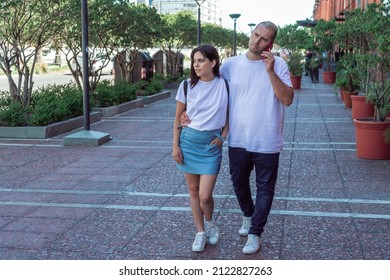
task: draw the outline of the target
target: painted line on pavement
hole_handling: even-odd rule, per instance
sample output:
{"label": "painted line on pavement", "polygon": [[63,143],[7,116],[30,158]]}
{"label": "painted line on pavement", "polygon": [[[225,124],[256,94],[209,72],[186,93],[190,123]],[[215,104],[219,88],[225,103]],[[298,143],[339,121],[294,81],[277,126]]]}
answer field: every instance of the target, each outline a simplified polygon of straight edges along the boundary
{"label": "painted line on pavement", "polygon": [[[42,207],[54,207],[77,208],[100,209],[134,210],[149,211],[162,211],[191,212],[191,207],[185,207],[143,206],[121,205],[88,204],[70,203],[49,203],[27,202],[0,202],[0,206],[19,206]],[[381,219],[390,220],[390,215],[378,214],[351,213],[329,212],[321,212],[301,211],[279,210],[271,210],[271,215],[296,216],[325,217],[336,218],[351,218],[358,219],[356,218],[371,219]],[[241,209],[215,209],[216,212],[225,213],[233,213],[242,214]]]}
{"label": "painted line on pavement", "polygon": [[[119,145],[109,144],[107,145],[103,145],[99,147],[101,148],[112,149],[172,149],[171,145],[167,146],[152,146],[144,145],[146,146],[132,145]],[[284,147],[283,150],[294,151],[346,151],[355,152],[356,150],[357,149],[335,148],[298,148]],[[26,147],[36,147],[59,148],[66,148],[61,144],[50,144],[52,145],[46,144],[7,144],[1,143],[0,146]],[[224,147],[224,150],[228,149],[226,148]]]}
{"label": "painted line on pavement", "polygon": [[[90,195],[115,195],[134,196],[157,197],[189,197],[189,194],[185,193],[174,194],[164,193],[133,192],[121,191],[81,190],[75,190],[43,189],[32,189],[20,188],[16,189],[8,188],[0,188],[0,192],[19,193],[34,193],[57,194],[67,194]],[[277,196],[273,199],[278,200],[294,201],[317,202],[340,203],[363,204],[390,204],[390,200],[361,199],[335,198],[306,197],[287,197],[283,196],[279,197]],[[237,197],[234,195],[226,195],[214,194],[213,197],[220,199],[234,199]]]}

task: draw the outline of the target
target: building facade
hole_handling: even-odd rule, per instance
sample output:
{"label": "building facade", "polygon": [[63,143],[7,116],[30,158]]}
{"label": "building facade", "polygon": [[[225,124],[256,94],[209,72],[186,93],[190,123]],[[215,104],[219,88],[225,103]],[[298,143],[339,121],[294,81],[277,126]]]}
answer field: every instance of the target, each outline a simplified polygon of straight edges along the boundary
{"label": "building facade", "polygon": [[357,8],[363,8],[367,6],[367,4],[374,3],[380,3],[380,0],[315,0],[313,11],[313,19],[316,21],[322,19],[328,21],[331,19],[335,19],[338,21],[344,21],[344,12],[353,10]]}
{"label": "building facade", "polygon": [[163,14],[167,14],[165,13],[172,14],[177,13],[181,11],[186,10],[190,11],[194,13],[195,18],[197,18],[198,12],[198,3],[200,4],[201,14],[201,22],[205,22],[220,25],[221,23],[221,9],[219,9],[219,0],[197,0],[199,1],[193,0],[152,0],[152,5],[157,9],[158,13]]}
{"label": "building facade", "polygon": [[143,4],[145,4],[147,6],[152,6],[152,4],[153,0],[129,0],[130,3]]}

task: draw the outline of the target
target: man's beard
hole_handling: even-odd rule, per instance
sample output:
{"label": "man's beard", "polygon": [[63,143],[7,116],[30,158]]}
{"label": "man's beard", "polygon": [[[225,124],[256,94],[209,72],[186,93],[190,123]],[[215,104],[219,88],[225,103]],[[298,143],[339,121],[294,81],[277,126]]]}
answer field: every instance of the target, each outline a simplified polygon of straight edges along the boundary
{"label": "man's beard", "polygon": [[255,55],[257,56],[261,56],[262,52],[262,50],[258,49],[260,48],[254,47],[250,45],[249,47],[249,51]]}

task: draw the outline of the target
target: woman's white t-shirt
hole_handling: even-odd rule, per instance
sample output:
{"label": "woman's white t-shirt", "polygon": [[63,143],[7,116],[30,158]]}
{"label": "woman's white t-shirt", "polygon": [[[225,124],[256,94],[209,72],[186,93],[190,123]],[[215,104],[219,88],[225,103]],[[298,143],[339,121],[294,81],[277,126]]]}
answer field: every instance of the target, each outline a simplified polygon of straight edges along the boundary
{"label": "woman's white t-shirt", "polygon": [[[188,79],[187,100],[187,114],[191,121],[192,122],[187,126],[200,131],[208,131],[220,129],[224,127],[226,123],[227,110],[228,104],[228,95],[225,81],[221,78],[215,77],[212,81],[206,82],[199,80],[195,86],[192,89]],[[185,104],[186,100],[184,93],[184,82],[182,82],[179,87],[176,97],[176,100]]]}

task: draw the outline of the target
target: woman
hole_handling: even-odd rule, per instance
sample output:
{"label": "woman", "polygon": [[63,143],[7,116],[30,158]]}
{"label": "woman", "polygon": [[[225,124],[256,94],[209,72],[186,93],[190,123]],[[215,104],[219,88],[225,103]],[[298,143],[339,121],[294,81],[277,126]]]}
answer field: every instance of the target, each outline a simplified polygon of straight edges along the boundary
{"label": "woman", "polygon": [[[213,221],[214,202],[212,194],[220,168],[222,157],[222,146],[228,132],[228,120],[227,116],[228,100],[228,90],[224,80],[220,77],[219,68],[220,64],[218,52],[212,45],[202,45],[195,48],[191,53],[191,67],[190,78],[187,82],[188,88],[184,91],[185,81],[180,84],[176,97],[177,103],[173,139],[173,157],[180,171],[184,172],[189,187],[191,209],[197,232],[192,248],[193,252],[200,252],[205,249],[206,241],[210,244],[217,244],[219,237],[219,232]],[[180,116],[185,110],[192,122],[185,127],[180,127]]]}

